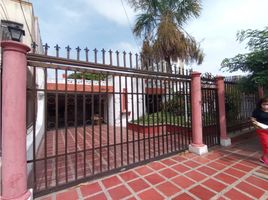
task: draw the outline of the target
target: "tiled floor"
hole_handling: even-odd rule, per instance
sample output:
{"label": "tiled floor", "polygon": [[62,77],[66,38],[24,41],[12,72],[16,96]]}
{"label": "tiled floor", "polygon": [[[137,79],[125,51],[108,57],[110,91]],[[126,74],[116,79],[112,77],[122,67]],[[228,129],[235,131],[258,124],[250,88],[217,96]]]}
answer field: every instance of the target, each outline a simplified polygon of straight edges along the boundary
{"label": "tiled floor", "polygon": [[34,177],[32,172],[27,185],[33,188],[36,185],[35,191],[41,191],[47,188],[56,186],[56,183],[60,185],[68,183],[80,178],[88,177],[117,168],[126,166],[156,157],[171,152],[182,151],[188,148],[189,136],[187,132],[182,132],[178,133],[162,131],[158,133],[145,134],[132,131],[125,128],[119,128],[109,127],[106,124],[94,126],[94,130],[91,125],[86,127],[68,128],[66,132],[65,129],[60,129],[46,132],[46,138],[42,139],[36,155],[35,167],[30,160],[28,166],[30,171],[34,166],[36,177]]}
{"label": "tiled floor", "polygon": [[229,199],[238,200],[255,199],[268,200],[268,166],[261,164],[258,160],[260,153],[257,137],[251,137],[239,143],[234,144],[230,147],[218,147],[211,149],[207,154],[200,156],[195,155],[191,153],[184,153],[157,161],[126,171],[93,181],[84,183],[68,189],[54,193],[38,198],[40,200],[55,200],[90,199],[94,200],[103,199],[143,199],[147,200],[168,199]]}

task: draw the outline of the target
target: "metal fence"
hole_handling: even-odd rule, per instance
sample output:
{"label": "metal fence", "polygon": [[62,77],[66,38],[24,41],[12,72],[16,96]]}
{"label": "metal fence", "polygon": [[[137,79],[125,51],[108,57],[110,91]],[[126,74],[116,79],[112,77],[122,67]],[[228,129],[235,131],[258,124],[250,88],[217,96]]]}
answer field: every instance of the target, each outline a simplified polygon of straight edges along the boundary
{"label": "metal fence", "polygon": [[[93,63],[89,58],[89,51],[86,47],[84,56],[80,55],[81,48],[76,48],[76,59],[70,59],[70,47],[66,48],[66,58],[60,58],[59,46],[55,45],[56,56],[28,54],[28,65],[32,74],[28,90],[34,102],[30,113],[34,119],[32,130],[27,136],[29,149],[28,156],[29,187],[34,188],[34,195],[37,196],[103,175],[134,166],[175,153],[186,150],[192,141],[191,126],[190,86],[191,82],[189,72],[172,65],[173,73],[166,73],[166,65],[162,62],[153,64],[149,69],[141,69],[141,61],[137,54],[133,63],[131,52],[127,60],[126,52],[121,58],[117,51],[114,55],[110,50],[108,57],[103,49],[101,58],[99,62],[96,48],[92,53]],[[48,53],[48,45],[45,45],[45,52]],[[213,94],[204,93],[207,98]],[[107,59],[109,60],[109,64],[105,64]],[[82,57],[86,61],[81,61]]]}
{"label": "metal fence", "polygon": [[256,106],[256,103],[258,99],[256,93],[254,94],[247,94],[243,93],[239,87],[238,83],[234,81],[225,81],[225,102],[226,114],[227,128],[227,132],[230,133],[240,131],[249,130],[252,128],[251,124],[249,120],[249,117],[251,117],[252,113]]}
{"label": "metal fence", "polygon": [[203,142],[209,147],[211,147],[219,144],[220,142],[219,121],[218,101],[217,94],[217,89],[215,83],[215,78],[211,77],[202,77],[202,87],[201,91],[202,99],[202,114],[203,134]]}

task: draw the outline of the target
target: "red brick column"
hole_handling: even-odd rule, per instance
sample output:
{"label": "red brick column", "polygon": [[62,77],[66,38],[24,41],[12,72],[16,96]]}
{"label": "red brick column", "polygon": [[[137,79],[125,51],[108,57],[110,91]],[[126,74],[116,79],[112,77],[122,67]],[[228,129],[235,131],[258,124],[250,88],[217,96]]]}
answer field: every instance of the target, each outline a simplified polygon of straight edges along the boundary
{"label": "red brick column", "polygon": [[191,93],[191,97],[192,117],[192,127],[193,143],[189,145],[189,151],[201,155],[208,152],[207,145],[203,144],[202,121],[202,114],[201,87],[201,76],[200,78],[201,73],[197,72],[192,72],[192,76]]}
{"label": "red brick column", "polygon": [[30,49],[29,47],[21,43],[10,41],[3,41],[1,45],[3,53],[3,75],[2,84],[3,88],[2,93],[2,163],[2,199],[8,199],[25,200],[31,198],[31,192],[27,188],[27,174],[26,151],[26,71],[27,69],[26,54]]}
{"label": "red brick column", "polygon": [[220,135],[220,144],[223,146],[230,146],[231,144],[231,140],[227,135],[226,121],[225,104],[225,96],[224,81],[224,77],[220,76],[218,76],[216,77],[217,93],[218,97],[219,113],[219,117]]}

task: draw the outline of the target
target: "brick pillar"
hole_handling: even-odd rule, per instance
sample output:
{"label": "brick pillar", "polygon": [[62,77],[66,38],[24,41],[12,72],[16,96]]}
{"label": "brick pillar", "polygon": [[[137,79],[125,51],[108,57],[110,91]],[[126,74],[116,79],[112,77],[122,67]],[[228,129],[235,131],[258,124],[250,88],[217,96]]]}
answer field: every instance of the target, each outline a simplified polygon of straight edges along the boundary
{"label": "brick pillar", "polygon": [[197,72],[192,72],[192,77],[191,92],[192,122],[192,130],[193,140],[192,144],[189,145],[189,151],[195,153],[199,155],[201,155],[208,152],[207,145],[203,144],[202,121],[202,114],[201,87],[201,76],[200,78],[201,73]]}
{"label": "brick pillar", "polygon": [[226,121],[225,104],[225,96],[224,81],[224,77],[220,76],[217,76],[216,79],[217,91],[218,99],[219,113],[219,117],[220,135],[220,144],[223,146],[230,146],[231,144],[231,140],[227,135]]}
{"label": "brick pillar", "polygon": [[9,199],[24,200],[32,198],[30,190],[27,190],[27,174],[26,151],[26,71],[27,69],[26,54],[30,49],[29,47],[21,43],[12,41],[3,41],[1,45],[3,53],[3,58],[2,63],[3,63],[2,94],[2,157],[2,199]]}

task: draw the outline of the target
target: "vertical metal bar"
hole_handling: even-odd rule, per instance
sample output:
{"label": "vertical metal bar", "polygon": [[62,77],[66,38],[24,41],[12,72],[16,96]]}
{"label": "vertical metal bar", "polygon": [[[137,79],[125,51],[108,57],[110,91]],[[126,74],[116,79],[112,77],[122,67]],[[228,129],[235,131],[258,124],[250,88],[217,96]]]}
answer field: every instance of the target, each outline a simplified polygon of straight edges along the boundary
{"label": "vertical metal bar", "polygon": [[120,139],[121,155],[121,166],[123,166],[123,137],[122,122],[122,90],[121,75],[119,75],[119,90],[120,106]]}
{"label": "vertical metal bar", "polygon": [[[152,82],[152,112],[153,112],[152,114],[153,118],[152,116],[153,134],[153,156],[156,157],[156,153],[154,152],[156,152],[155,145],[156,141],[155,143],[155,119],[154,120],[155,116],[155,104],[154,106],[155,100],[154,89],[157,90],[157,86],[155,89],[154,87],[154,83],[155,79],[152,78],[151,80]],[[151,136],[149,134],[149,141],[151,140]],[[149,122],[149,126],[150,128],[150,124]],[[150,151],[151,153],[151,148]]]}
{"label": "vertical metal bar", "polygon": [[[34,183],[33,188],[35,192],[37,189],[37,182],[36,175],[37,177],[36,162],[36,105],[37,99],[36,82],[36,67],[33,67],[33,74],[32,85],[32,89],[33,105],[33,110],[32,114],[33,118],[33,178]],[[46,113],[46,110],[45,111]]]}
{"label": "vertical metal bar", "polygon": [[[142,84],[142,114],[143,118],[142,116],[143,122],[143,127],[145,126],[145,110],[144,106],[145,108],[145,104],[144,95],[145,97],[144,90],[144,79],[143,77],[141,78]],[[144,156],[144,160],[146,160],[146,148],[145,133],[145,129],[143,128],[143,142]]]}
{"label": "vertical metal bar", "polygon": [[163,104],[163,95],[166,95],[166,89],[163,90],[163,80],[165,83],[165,79],[161,79],[160,83],[160,87],[163,93],[161,95],[161,104],[163,105],[161,109],[161,116],[162,132],[161,134],[162,138],[161,136],[162,140],[162,154],[166,153],[165,152],[164,131],[165,124],[164,123],[164,115],[165,109],[166,107],[164,102]]}
{"label": "vertical metal bar", "polygon": [[[176,141],[176,125],[175,121],[176,123],[177,114],[176,110],[178,110],[178,102],[177,102],[178,100],[176,96],[175,87],[174,85],[176,82],[175,78],[172,78],[172,92],[171,97],[172,95],[172,101],[175,103],[173,104],[177,107],[174,110],[174,112],[172,116],[171,117],[172,122],[170,123],[172,124],[174,128],[173,127],[173,132],[171,136],[171,137],[173,141],[172,142],[173,146],[173,150],[174,152],[177,148]],[[175,74],[176,72],[176,65],[175,67]]]}
{"label": "vertical metal bar", "polygon": [[86,89],[85,82],[85,73],[83,73],[83,101],[83,150],[84,156],[83,165],[84,163],[83,168],[84,169],[83,172],[85,178],[86,176],[86,140],[87,142],[86,135],[86,97],[85,95],[86,91],[85,87]]}
{"label": "vertical metal bar", "polygon": [[[186,88],[187,90],[186,91],[188,92],[186,98],[188,107],[187,105],[187,126],[189,130],[189,127],[193,127],[191,125],[192,119],[191,121],[191,116],[188,115],[191,115],[190,108],[188,106],[190,105],[191,99],[191,91],[190,82],[188,82],[190,81],[186,82],[187,88]],[[188,139],[189,145],[192,141],[192,139],[189,133],[188,134]]]}
{"label": "vertical metal bar", "polygon": [[94,99],[95,101],[94,95],[95,91],[94,90],[93,79],[91,79],[91,93],[92,91],[91,96],[91,116],[92,132],[92,173],[94,176],[95,172],[95,140],[94,125],[94,109],[95,105],[94,107],[95,102]]}
{"label": "vertical metal bar", "polygon": [[99,73],[98,75],[99,79],[98,85],[99,85],[98,89],[99,88],[98,94],[99,92],[99,112],[98,110],[99,114],[99,118],[101,119],[98,119],[99,123],[99,141],[100,149],[99,147],[100,151],[100,172],[102,172],[103,165],[102,164],[102,152],[103,154],[102,149],[102,119],[101,121],[102,115],[102,96],[103,98],[101,91],[101,84],[102,74]]}
{"label": "vertical metal bar", "polygon": [[178,112],[174,121],[175,127],[175,144],[176,150],[180,150],[179,135],[180,135],[179,132],[179,127],[181,127],[179,123],[179,119],[182,117],[180,117],[181,113],[181,107],[182,103],[181,105],[180,100],[181,99],[179,93],[180,91],[178,89],[178,79],[176,79],[175,82],[176,86],[175,87],[175,95],[177,95],[178,108]]}
{"label": "vertical metal bar", "polygon": [[113,94],[113,131],[114,147],[114,168],[118,167],[117,166],[116,153],[117,153],[116,148],[117,143],[116,140],[116,123],[115,108],[116,103],[115,100],[115,78],[113,73],[112,78]]}
{"label": "vertical metal bar", "polygon": [[[132,123],[134,123],[134,114],[135,110],[134,105],[134,90],[133,86],[134,88],[133,81],[133,74],[131,77],[131,103]],[[133,163],[135,163],[136,156],[135,153],[135,144],[136,140],[135,138],[134,131],[132,128],[132,137],[133,153]],[[136,105],[137,107],[138,109],[138,104]]]}
{"label": "vertical metal bar", "polygon": [[48,120],[47,117],[48,119],[47,110],[47,102],[48,104],[47,97],[47,68],[45,68],[44,74],[45,78],[44,76],[45,84],[44,82],[45,96],[45,131],[44,138],[45,142],[44,140],[45,146],[44,144],[45,159],[44,157],[45,161],[45,170],[44,168],[45,172],[45,188],[49,187],[48,186],[47,181],[47,124]]}
{"label": "vertical metal bar", "polygon": [[64,135],[65,139],[65,179],[67,184],[68,182],[68,155],[67,157],[68,151],[68,134],[67,136],[68,128],[68,93],[67,95],[68,87],[68,81],[67,83],[68,72],[66,68],[65,71],[65,92],[64,90],[65,94],[65,137]]}
{"label": "vertical metal bar", "polygon": [[[147,107],[146,111],[147,117],[147,124],[149,128],[148,129],[147,141],[148,143],[149,153],[148,151],[149,155],[148,154],[150,160],[151,156],[151,151],[150,153],[151,149],[150,136],[151,132],[150,134],[150,123],[149,108],[150,103],[149,101],[148,88],[149,90],[148,84],[149,82],[148,75],[146,79],[147,81],[147,94],[146,92],[147,100],[146,98],[147,102]],[[151,80],[152,82],[152,79]]]}
{"label": "vertical metal bar", "polygon": [[[172,88],[171,85],[173,85],[173,80],[171,77],[169,80],[168,90],[169,88],[169,102],[173,102],[172,95],[173,86]],[[172,129],[169,134],[170,136],[170,143],[171,153],[173,150],[173,141],[172,137],[174,133],[174,130]],[[174,113],[170,112],[169,113],[169,120],[170,120],[169,124],[173,125],[172,120],[172,114]]]}
{"label": "vertical metal bar", "polygon": [[129,165],[129,144],[128,129],[128,89],[127,91],[128,85],[127,78],[129,77],[125,76],[124,79],[125,77],[125,100],[124,104],[125,102],[126,120],[126,134],[127,150],[127,165]]}
{"label": "vertical metal bar", "polygon": [[[165,135],[166,137],[166,146],[167,148],[166,149],[168,154],[169,150],[169,144],[168,137],[168,133],[167,130]],[[169,80],[167,79],[166,78],[164,83],[165,91],[167,91],[167,81],[169,85]],[[167,109],[165,112],[165,124],[169,123],[168,122]],[[168,89],[168,93],[169,94],[165,94],[164,100],[165,98],[165,106],[167,103],[167,95],[169,95],[170,91]]]}
{"label": "vertical metal bar", "polygon": [[56,150],[56,170],[55,174],[56,178],[56,187],[58,184],[58,116],[59,118],[58,111],[59,108],[58,105],[59,107],[58,103],[59,99],[58,98],[58,69],[55,69],[56,86],[56,97],[55,99],[56,103],[55,101],[56,108],[55,110],[56,114],[55,112],[56,118],[56,139],[55,143],[56,147],[55,152]]}
{"label": "vertical metal bar", "polygon": [[[140,78],[136,77],[136,88],[137,104],[137,122],[138,126],[140,126],[139,115],[139,104],[140,106],[139,101],[139,95],[140,97],[139,90],[139,79]],[[140,135],[139,130],[137,131],[138,137],[138,161],[141,161],[141,154],[140,150],[141,152],[140,143]]]}
{"label": "vertical metal bar", "polygon": [[[162,80],[160,79],[156,79],[156,122],[157,130],[156,128],[157,132],[157,143],[158,157],[160,154],[160,131],[159,116],[159,94],[158,90],[160,90],[160,94],[162,93],[162,89],[160,87],[158,83]],[[157,67],[157,73],[159,69],[158,68],[158,64]]]}
{"label": "vertical metal bar", "polygon": [[106,101],[106,105],[107,121],[107,154],[108,166],[108,170],[110,170],[110,134],[109,123],[110,125],[109,120],[109,95],[110,95],[108,83],[108,78],[109,74],[107,72],[106,74],[106,97],[105,95]]}
{"label": "vertical metal bar", "polygon": [[[77,154],[78,144],[77,129],[77,72],[76,70],[74,71],[75,77],[75,92],[74,90],[75,94],[75,106],[74,104],[75,108],[75,180],[77,180],[78,173],[77,170]],[[78,56],[79,54],[80,49],[78,46],[77,53],[78,51]],[[79,60],[79,57],[78,58]]]}

